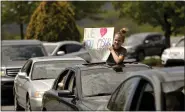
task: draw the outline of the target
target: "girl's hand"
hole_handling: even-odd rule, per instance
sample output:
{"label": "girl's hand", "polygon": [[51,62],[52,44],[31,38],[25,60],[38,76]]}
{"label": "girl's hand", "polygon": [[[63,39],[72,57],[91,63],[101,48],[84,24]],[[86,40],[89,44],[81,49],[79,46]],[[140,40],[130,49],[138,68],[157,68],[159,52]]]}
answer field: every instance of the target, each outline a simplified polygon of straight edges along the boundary
{"label": "girl's hand", "polygon": [[113,47],[111,45],[109,48],[110,52],[113,51]]}

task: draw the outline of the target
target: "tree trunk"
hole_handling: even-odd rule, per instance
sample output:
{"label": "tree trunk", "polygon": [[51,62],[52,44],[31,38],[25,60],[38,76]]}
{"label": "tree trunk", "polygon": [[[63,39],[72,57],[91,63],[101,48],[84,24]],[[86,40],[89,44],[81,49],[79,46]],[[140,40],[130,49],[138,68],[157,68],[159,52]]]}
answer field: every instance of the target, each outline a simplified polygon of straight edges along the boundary
{"label": "tree trunk", "polygon": [[165,43],[167,48],[169,48],[171,46],[170,37],[172,33],[171,28],[171,24],[166,20],[168,19],[167,14],[164,14],[164,23],[166,24],[164,24],[165,38]]}
{"label": "tree trunk", "polygon": [[24,38],[24,34],[23,30],[24,28],[23,23],[20,23],[20,27],[21,39],[22,41]]}
{"label": "tree trunk", "polygon": [[165,43],[167,48],[169,48],[171,45],[170,38],[170,34],[169,30],[166,30],[165,33]]}

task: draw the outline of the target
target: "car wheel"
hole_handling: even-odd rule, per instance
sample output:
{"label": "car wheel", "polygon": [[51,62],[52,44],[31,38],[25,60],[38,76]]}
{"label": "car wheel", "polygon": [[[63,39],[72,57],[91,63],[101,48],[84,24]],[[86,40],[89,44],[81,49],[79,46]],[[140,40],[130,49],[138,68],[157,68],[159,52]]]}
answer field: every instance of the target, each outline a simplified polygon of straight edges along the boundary
{"label": "car wheel", "polygon": [[145,55],[144,52],[140,51],[137,56],[137,59],[135,60],[139,61],[143,61],[145,59]]}
{"label": "car wheel", "polygon": [[26,106],[26,111],[31,111],[30,99],[28,98],[27,97]]}
{"label": "car wheel", "polygon": [[24,110],[18,103],[17,98],[16,94],[15,96],[14,94],[14,110],[17,111]]}

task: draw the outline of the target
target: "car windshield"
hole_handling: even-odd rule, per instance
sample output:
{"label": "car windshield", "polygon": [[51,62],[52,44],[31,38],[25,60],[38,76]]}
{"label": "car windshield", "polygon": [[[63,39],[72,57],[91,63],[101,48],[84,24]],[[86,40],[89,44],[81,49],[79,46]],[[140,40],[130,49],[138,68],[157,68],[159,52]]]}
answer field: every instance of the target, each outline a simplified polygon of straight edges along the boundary
{"label": "car windshield", "polygon": [[41,57],[45,55],[43,51],[42,46],[38,45],[4,45],[6,46],[2,46],[2,60],[5,61],[15,61],[24,60],[28,60],[29,58],[36,57]]}
{"label": "car windshield", "polygon": [[125,44],[125,46],[132,46],[142,44],[143,41],[145,37],[144,35],[139,34],[137,35],[132,35],[127,38]]}
{"label": "car windshield", "polygon": [[177,43],[176,47],[184,47],[184,39],[182,40],[181,41]]}
{"label": "car windshield", "polygon": [[116,73],[116,72],[110,69],[96,69],[84,71],[83,70],[81,78],[82,82],[82,89],[84,97],[98,96],[99,95],[101,96],[106,95],[110,95],[113,91],[118,85],[119,84],[120,84],[124,76],[124,75],[120,73]]}
{"label": "car windshield", "polygon": [[51,79],[53,79],[57,78],[57,77],[60,73],[63,70],[67,67],[74,65],[86,63],[84,61],[80,60],[56,60],[54,61],[46,61],[36,62],[33,66],[32,79],[33,80]]}
{"label": "car windshield", "polygon": [[46,50],[49,54],[51,54],[57,46],[58,45],[44,45]]}
{"label": "car windshield", "polygon": [[123,80],[125,76],[124,75],[125,72],[130,72],[144,70],[150,69],[149,67],[143,66],[128,66],[123,68],[123,72],[116,72],[110,68],[98,69],[86,70],[82,71],[82,77],[81,75],[82,85],[82,91],[84,96],[86,97],[93,96],[97,96],[110,95],[114,90]]}

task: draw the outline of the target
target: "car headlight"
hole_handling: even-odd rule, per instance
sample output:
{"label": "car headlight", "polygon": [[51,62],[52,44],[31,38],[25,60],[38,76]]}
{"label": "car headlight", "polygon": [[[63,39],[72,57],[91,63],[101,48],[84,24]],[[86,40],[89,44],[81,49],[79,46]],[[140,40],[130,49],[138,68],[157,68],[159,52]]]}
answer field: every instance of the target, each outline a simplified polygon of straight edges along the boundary
{"label": "car headlight", "polygon": [[44,93],[43,91],[36,91],[33,96],[33,97],[38,98],[42,98]]}
{"label": "car headlight", "polygon": [[6,70],[2,68],[1,67],[1,71],[0,76],[5,76],[6,74]]}

